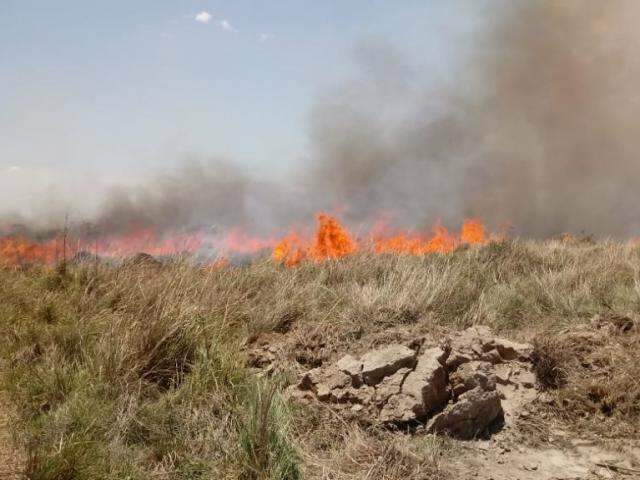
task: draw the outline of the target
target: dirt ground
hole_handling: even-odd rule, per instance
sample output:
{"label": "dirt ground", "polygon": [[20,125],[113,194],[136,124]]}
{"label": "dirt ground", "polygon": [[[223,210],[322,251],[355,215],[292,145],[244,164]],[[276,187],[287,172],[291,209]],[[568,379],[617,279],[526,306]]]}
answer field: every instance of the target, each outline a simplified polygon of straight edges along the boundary
{"label": "dirt ground", "polygon": [[500,432],[494,434],[490,440],[473,441],[459,444],[458,455],[451,459],[445,468],[452,474],[452,478],[482,480],[587,480],[610,479],[640,479],[640,441],[631,439],[617,441],[615,444],[604,444],[595,440],[580,439],[562,430],[554,430],[547,442],[534,446],[523,444],[514,433],[512,428],[508,425]]}

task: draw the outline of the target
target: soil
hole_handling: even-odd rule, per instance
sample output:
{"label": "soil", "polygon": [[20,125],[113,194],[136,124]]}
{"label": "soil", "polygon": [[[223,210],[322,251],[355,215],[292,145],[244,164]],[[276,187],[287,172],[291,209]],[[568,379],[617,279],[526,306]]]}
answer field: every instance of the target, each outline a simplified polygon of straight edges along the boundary
{"label": "soil", "polygon": [[461,444],[457,455],[453,456],[445,468],[451,473],[452,478],[482,480],[587,480],[614,479],[640,479],[640,440],[618,440],[615,444],[604,445],[596,440],[585,440],[573,437],[567,432],[556,430],[547,442],[534,446],[522,444],[508,427],[492,436],[490,440],[480,440]]}

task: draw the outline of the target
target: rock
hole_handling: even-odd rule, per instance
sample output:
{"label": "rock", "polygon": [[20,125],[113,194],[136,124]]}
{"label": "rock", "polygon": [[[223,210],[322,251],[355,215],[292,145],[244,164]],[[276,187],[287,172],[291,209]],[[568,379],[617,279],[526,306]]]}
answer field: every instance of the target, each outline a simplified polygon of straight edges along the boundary
{"label": "rock", "polygon": [[394,422],[405,422],[423,419],[431,412],[443,406],[449,398],[448,380],[446,370],[442,364],[446,354],[441,348],[436,347],[426,350],[418,359],[415,369],[408,374],[402,385],[398,395],[389,397],[380,414],[380,420],[385,423]]}
{"label": "rock", "polygon": [[444,433],[460,439],[473,439],[483,432],[495,421],[503,415],[502,409],[498,392],[484,390],[480,387],[476,387],[460,396],[457,402],[446,407],[443,411],[432,418],[427,427],[428,433]]}
{"label": "rock", "polygon": [[408,368],[402,368],[392,375],[384,378],[375,388],[376,392],[376,402],[381,406],[387,403],[391,396],[401,393],[401,389],[407,377],[412,370]]}
{"label": "rock", "polygon": [[533,348],[531,345],[518,343],[495,337],[488,327],[480,326],[475,326],[467,329],[452,336],[449,341],[448,346],[451,351],[446,363],[447,368],[451,371],[463,364],[472,361],[485,361],[494,364],[512,360],[529,361]]}
{"label": "rock", "polygon": [[359,359],[347,354],[331,365],[325,365],[307,372],[291,393],[293,397],[306,401],[316,400],[329,403],[347,419],[351,418],[389,425],[427,422],[429,432],[446,433],[461,438],[474,438],[500,417],[511,418],[521,411],[521,407],[537,395],[533,383],[534,379],[530,364],[523,361],[530,356],[530,346],[494,337],[487,327],[473,327],[453,335],[439,347],[426,348],[423,338],[413,343],[414,349],[398,344],[393,344],[367,352]]}
{"label": "rock", "polygon": [[503,361],[506,360],[516,360],[524,362],[530,361],[533,350],[533,346],[528,344],[522,344],[505,339],[497,338],[497,337],[493,339],[493,344],[499,353]]}
{"label": "rock", "polygon": [[315,392],[319,400],[329,400],[331,397],[332,390],[345,388],[351,385],[351,381],[350,376],[339,370],[334,366],[326,369],[318,368],[309,371],[303,376],[298,385],[298,389],[305,391],[309,390]]}
{"label": "rock", "polygon": [[364,404],[369,404],[373,403],[376,393],[373,387],[364,386],[363,388],[356,388],[352,387],[338,388],[331,390],[329,400],[335,403]]}
{"label": "rock", "polygon": [[381,409],[379,417],[380,421],[385,424],[392,424],[412,422],[417,420],[418,416],[423,410],[421,402],[413,396],[401,393],[397,395],[391,396]]}
{"label": "rock", "polygon": [[303,391],[314,390],[315,386],[320,382],[322,376],[323,370],[319,367],[309,371],[303,375],[298,385],[298,389]]}
{"label": "rock", "polygon": [[[327,400],[332,399],[332,391],[345,388],[351,385],[351,380],[350,376],[339,370],[334,366],[333,366],[323,371],[313,382],[317,396],[321,400]],[[335,401],[335,394],[333,398]]]}
{"label": "rock", "polygon": [[442,363],[446,357],[446,353],[439,347],[435,347],[427,350],[421,355],[413,372],[407,378],[403,387],[403,393],[414,396],[421,401],[422,409],[422,414],[425,415],[436,409],[441,407],[449,399],[448,380],[447,372]]}
{"label": "rock", "polygon": [[344,355],[336,364],[337,368],[341,371],[351,376],[353,384],[357,386],[362,383],[362,369],[363,365],[362,361],[359,361],[350,355]]}
{"label": "rock", "polygon": [[485,390],[491,391],[496,389],[497,377],[492,371],[492,364],[488,362],[475,361],[471,361],[460,366],[450,377],[450,383],[454,396],[458,397],[464,393],[477,387],[480,387]]}
{"label": "rock", "polygon": [[401,368],[413,368],[416,361],[416,353],[407,347],[400,345],[395,344],[367,353],[362,357],[362,377],[364,382],[368,385],[375,385],[381,381],[385,376],[391,375]]}

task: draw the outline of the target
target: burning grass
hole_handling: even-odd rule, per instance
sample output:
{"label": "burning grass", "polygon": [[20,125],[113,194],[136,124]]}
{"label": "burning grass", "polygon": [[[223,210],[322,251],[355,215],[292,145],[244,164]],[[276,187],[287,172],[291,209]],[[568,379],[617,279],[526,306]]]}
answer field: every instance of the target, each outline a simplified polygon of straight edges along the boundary
{"label": "burning grass", "polygon": [[0,236],[0,264],[16,267],[37,264],[55,264],[70,259],[81,262],[98,261],[102,257],[117,260],[139,254],[142,250],[148,255],[176,257],[189,256],[215,267],[226,262],[227,257],[255,256],[270,250],[275,261],[290,267],[296,266],[305,261],[321,261],[340,258],[364,251],[378,254],[399,253],[419,256],[431,253],[448,253],[463,245],[482,245],[498,236],[488,236],[481,221],[471,219],[464,222],[459,234],[450,233],[447,229],[439,225],[434,226],[431,232],[392,231],[381,221],[367,233],[358,238],[336,218],[324,213],[318,213],[315,231],[311,234],[293,229],[282,238],[253,237],[236,228],[223,235],[208,235],[201,231],[193,233],[159,232],[149,228],[134,229],[128,234],[100,236],[84,234],[80,232],[71,233],[65,228],[64,232],[45,240],[31,239],[21,235]]}
{"label": "burning grass", "polygon": [[[59,269],[44,266],[0,270],[0,323],[6,367],[1,381],[20,413],[19,437],[27,450],[29,478],[48,479],[83,478],[227,478],[264,479],[326,478],[363,478],[369,470],[381,478],[404,479],[447,476],[442,463],[449,446],[430,444],[430,437],[355,429],[325,412],[304,410],[290,404],[279,394],[298,372],[328,360],[347,350],[358,351],[389,338],[439,332],[482,323],[515,338],[556,335],[557,342],[538,343],[539,380],[546,382],[560,418],[585,430],[598,431],[603,417],[620,432],[634,432],[640,418],[640,392],[635,329],[592,340],[561,337],[599,314],[632,316],[640,311],[640,247],[618,243],[538,242],[512,240],[418,256],[361,251],[322,262],[304,262],[291,269],[265,258],[243,266],[223,265],[212,269],[181,262],[166,264],[78,264]],[[247,348],[263,340],[279,347],[287,361],[274,377],[258,378],[250,368]]]}

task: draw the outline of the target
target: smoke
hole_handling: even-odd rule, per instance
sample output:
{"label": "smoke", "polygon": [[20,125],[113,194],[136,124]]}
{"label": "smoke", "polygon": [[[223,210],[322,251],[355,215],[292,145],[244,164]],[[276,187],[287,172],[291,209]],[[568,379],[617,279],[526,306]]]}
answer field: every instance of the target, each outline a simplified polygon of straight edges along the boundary
{"label": "smoke", "polygon": [[147,178],[144,183],[133,187],[111,189],[106,196],[103,205],[87,227],[98,235],[106,233],[126,233],[138,228],[152,228],[159,232],[172,232],[207,231],[213,234],[222,232],[227,229],[238,227],[243,229],[264,232],[274,228],[282,228],[291,211],[286,202],[283,188],[272,183],[255,179],[236,165],[228,161],[217,159],[201,160],[191,159],[170,171]]}
{"label": "smoke", "polygon": [[640,134],[638,86],[640,67],[636,54],[640,39],[635,29],[639,19],[640,7],[634,0],[603,2],[596,0],[488,2],[503,7],[486,11],[485,27],[475,40],[456,83],[424,89],[393,51],[376,49],[360,51],[363,76],[323,99],[313,111],[312,134],[315,150],[312,167],[315,188],[340,205],[346,205],[352,218],[368,217],[386,210],[401,223],[459,222],[463,216],[479,216],[496,227],[507,222],[521,235],[544,236],[566,231],[625,236],[639,233],[640,218],[636,211],[636,193],[640,184]]}
{"label": "smoke", "polygon": [[359,47],[354,54],[359,76],[319,97],[310,115],[311,149],[306,163],[279,184],[258,180],[228,161],[191,162],[173,172],[148,178],[140,185],[113,190],[89,220],[96,232],[117,232],[146,225],[164,231],[240,226],[258,232],[273,231],[304,220],[318,209],[338,209],[352,222],[371,222],[383,214],[402,226],[423,227],[437,221],[457,226],[464,217],[480,217],[494,228],[511,225],[517,234],[542,237],[563,232],[584,232],[607,236],[637,236],[640,226],[635,197],[640,185],[640,97],[636,92],[640,79],[639,36],[640,5],[634,0],[570,0],[508,1],[473,2],[482,24],[465,49],[459,49],[454,80],[437,83],[413,67],[391,46],[369,44]]}
{"label": "smoke", "polygon": [[607,1],[519,2],[492,31],[487,48],[478,57],[486,96],[470,127],[478,136],[481,146],[472,174],[468,176],[466,190],[474,193],[468,200],[481,214],[509,220],[525,235],[546,235],[563,231],[577,232],[582,230],[601,235],[637,235],[640,226],[635,193],[640,185],[640,130],[637,85],[640,78],[640,63],[634,53],[640,45],[640,39],[634,26],[640,17],[640,5],[632,0]]}

